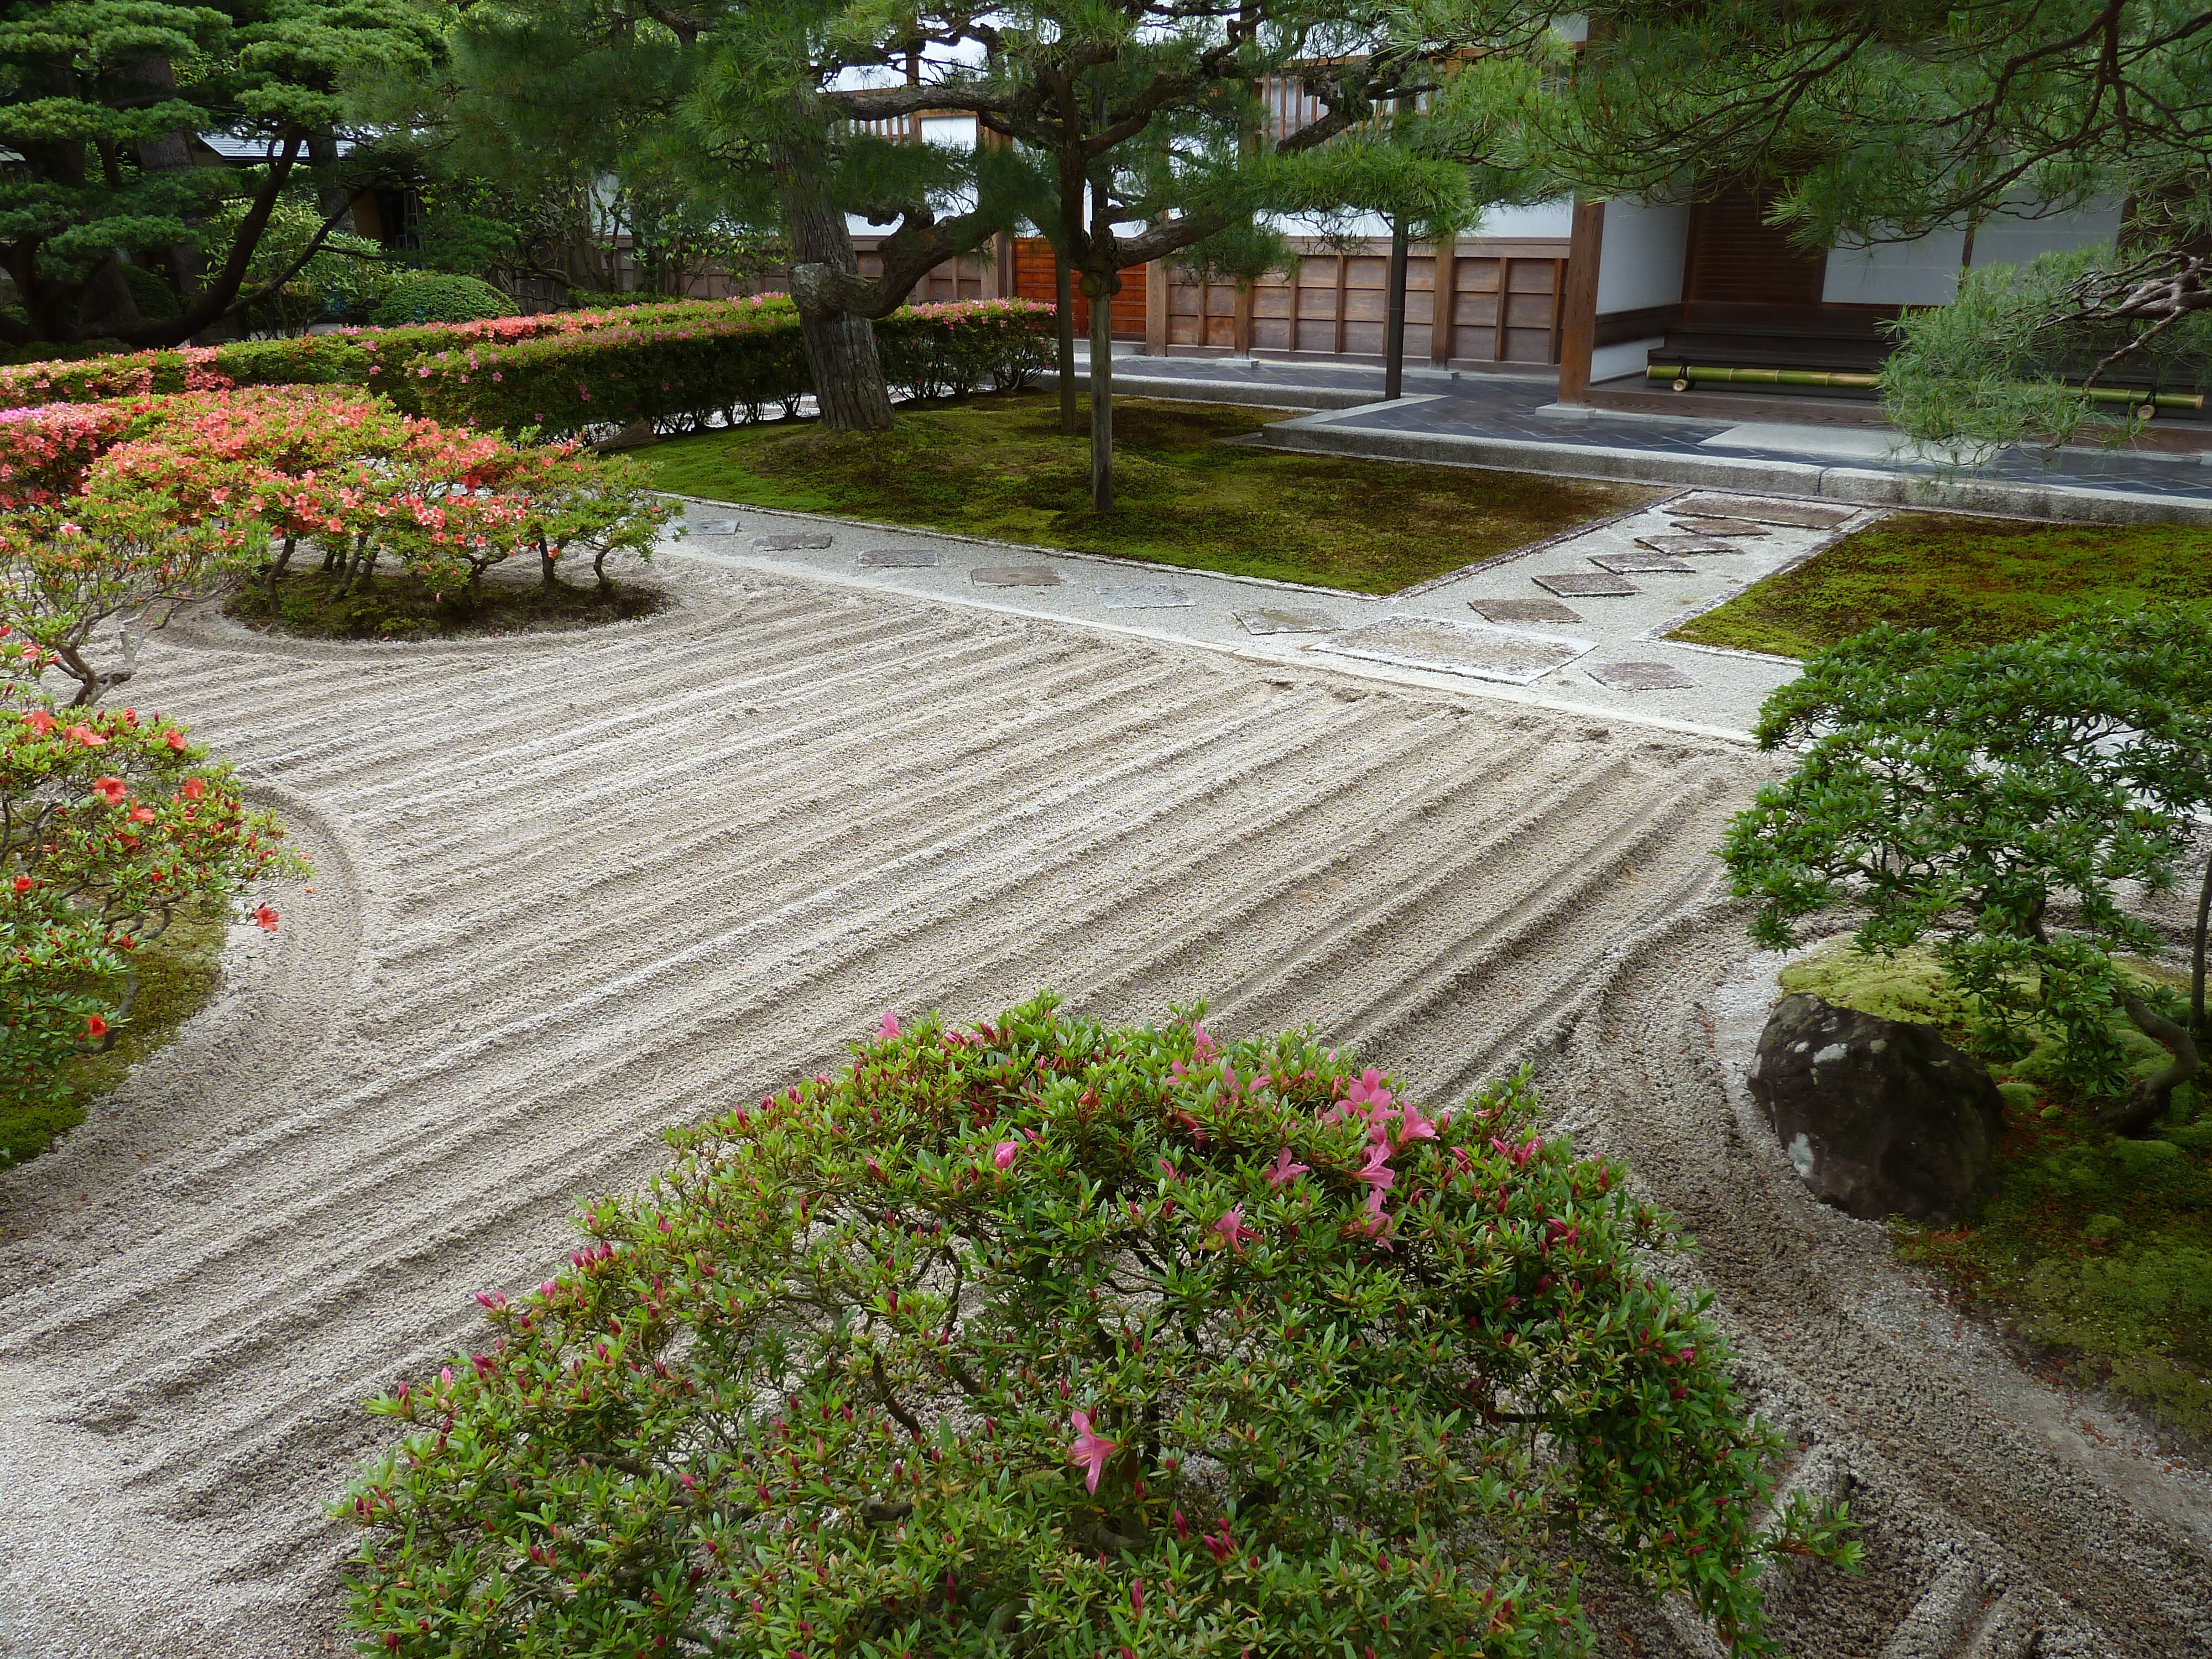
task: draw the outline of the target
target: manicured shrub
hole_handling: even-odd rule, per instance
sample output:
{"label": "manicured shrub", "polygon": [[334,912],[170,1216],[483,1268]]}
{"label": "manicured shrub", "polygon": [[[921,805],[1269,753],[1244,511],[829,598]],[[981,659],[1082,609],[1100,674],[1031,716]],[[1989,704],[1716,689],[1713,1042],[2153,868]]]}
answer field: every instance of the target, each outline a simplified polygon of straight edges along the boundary
{"label": "manicured shrub", "polygon": [[[0,1104],[17,1107],[48,1098],[61,1088],[58,1069],[72,1056],[104,1048],[129,1013],[133,990],[132,953],[161,934],[180,908],[235,906],[255,881],[306,870],[282,845],[283,830],[269,814],[246,809],[230,769],[190,744],[179,726],[129,709],[55,714],[42,707],[0,711]],[[261,927],[275,928],[278,914],[264,902],[251,913]]]}
{"label": "manicured shrub", "polygon": [[511,300],[495,287],[475,277],[460,275],[433,274],[412,277],[395,283],[373,307],[370,320],[383,325],[430,323],[459,323],[513,315],[516,310]]}
{"label": "manicured shrub", "polygon": [[0,510],[48,505],[82,489],[85,473],[94,459],[122,435],[131,418],[128,410],[119,403],[82,404],[57,404],[0,411]]}
{"label": "manicured shrub", "polygon": [[1060,1017],[1048,996],[972,1030],[889,1017],[850,1065],[674,1138],[678,1161],[641,1196],[593,1205],[568,1268],[526,1295],[480,1294],[489,1323],[479,1349],[373,1405],[408,1429],[338,1509],[362,1530],[350,1615],[365,1646],[410,1656],[917,1655],[1558,1655],[1591,1650],[1577,1602],[1577,1554],[1602,1554],[1653,1594],[1682,1589],[1742,1652],[1761,1652],[1760,1565],[1783,1549],[1850,1558],[1844,1522],[1797,1504],[1762,1531],[1778,1437],[1747,1415],[1704,1309],[1653,1276],[1669,1226],[1626,1190],[1624,1170],[1537,1133],[1525,1075],[1432,1116],[1390,1079],[1296,1035],[1220,1048],[1192,1014],[1163,1028],[1115,1030]]}
{"label": "manicured shrub", "polygon": [[908,307],[877,325],[886,375],[893,383],[908,386],[917,398],[963,397],[977,389],[1018,390],[1049,362],[1054,343],[1052,307],[1032,301],[1014,300],[960,301]]}

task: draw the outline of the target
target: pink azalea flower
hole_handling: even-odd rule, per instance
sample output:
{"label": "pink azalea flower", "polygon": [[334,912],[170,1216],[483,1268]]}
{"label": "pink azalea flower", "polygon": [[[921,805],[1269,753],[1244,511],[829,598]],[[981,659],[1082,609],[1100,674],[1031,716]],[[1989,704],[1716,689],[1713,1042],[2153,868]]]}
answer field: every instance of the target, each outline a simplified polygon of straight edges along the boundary
{"label": "pink azalea flower", "polygon": [[1215,1043],[1201,1024],[1194,1025],[1194,1054],[1195,1058],[1201,1061],[1212,1059],[1218,1051]]}
{"label": "pink azalea flower", "polygon": [[1259,1236],[1243,1225],[1242,1205],[1233,1206],[1210,1230],[1220,1234],[1232,1252],[1241,1255],[1243,1243]]}
{"label": "pink azalea flower", "polygon": [[1078,1436],[1068,1450],[1068,1462],[1085,1466],[1087,1471],[1086,1487],[1094,1495],[1105,1464],[1119,1449],[1118,1442],[1095,1433],[1091,1414],[1079,1409],[1070,1413],[1070,1422]]}
{"label": "pink azalea flower", "polygon": [[1394,1092],[1383,1085],[1381,1075],[1376,1068],[1368,1067],[1346,1087],[1346,1098],[1354,1104],[1366,1106],[1370,1117],[1389,1109],[1395,1097]]}
{"label": "pink azalea flower", "polygon": [[1366,1150],[1366,1161],[1361,1169],[1352,1173],[1353,1179],[1369,1183],[1373,1190],[1380,1192],[1394,1185],[1398,1174],[1389,1167],[1388,1160],[1392,1153],[1387,1145],[1369,1145]]}
{"label": "pink azalea flower", "polygon": [[1437,1139],[1437,1128],[1434,1123],[1425,1116],[1418,1104],[1408,1103],[1402,1107],[1396,1143],[1400,1150],[1415,1140]]}
{"label": "pink azalea flower", "polygon": [[898,1037],[902,1034],[895,1012],[885,1011],[879,1025],[878,1036],[880,1040],[888,1040]]}
{"label": "pink azalea flower", "polygon": [[1276,1162],[1264,1173],[1271,1188],[1278,1188],[1293,1181],[1299,1176],[1309,1171],[1310,1166],[1292,1161],[1290,1149],[1285,1146],[1280,1149]]}
{"label": "pink azalea flower", "polygon": [[993,1161],[996,1168],[1002,1171],[1010,1169],[1015,1162],[1020,1149],[1020,1142],[1010,1139],[997,1143],[993,1149]]}
{"label": "pink azalea flower", "polygon": [[1200,1540],[1218,1563],[1225,1561],[1236,1548],[1226,1516],[1220,1521],[1218,1537],[1211,1534],[1202,1534]]}

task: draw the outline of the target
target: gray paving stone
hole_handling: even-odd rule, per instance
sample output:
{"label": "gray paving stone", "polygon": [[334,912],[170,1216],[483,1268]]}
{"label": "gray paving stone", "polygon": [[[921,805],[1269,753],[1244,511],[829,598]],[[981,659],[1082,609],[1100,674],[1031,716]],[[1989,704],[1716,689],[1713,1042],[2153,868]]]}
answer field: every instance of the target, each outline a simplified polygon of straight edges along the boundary
{"label": "gray paving stone", "polygon": [[1640,588],[1616,575],[1595,573],[1573,572],[1538,575],[1532,578],[1538,585],[1563,598],[1632,597],[1642,592]]}
{"label": "gray paving stone", "polygon": [[1764,524],[1806,528],[1833,528],[1852,516],[1855,509],[1796,502],[1716,495],[1692,496],[1671,505],[1669,513],[1745,519]]}
{"label": "gray paving stone", "polygon": [[1188,590],[1173,584],[1157,583],[1153,584],[1135,584],[1103,587],[1097,591],[1107,610],[1124,610],[1188,607],[1196,603]]}
{"label": "gray paving stone", "polygon": [[1593,665],[1587,670],[1591,678],[1610,689],[1623,691],[1693,689],[1698,683],[1669,664],[1652,662],[1626,662]]}
{"label": "gray paving stone", "polygon": [[969,573],[971,580],[975,585],[989,587],[1032,586],[1048,587],[1060,585],[1060,579],[1056,570],[1048,566],[980,567],[972,568]]}
{"label": "gray paving stone", "polygon": [[1699,535],[1675,535],[1657,534],[1636,537],[1637,544],[1662,556],[1676,557],[1686,555],[1728,554],[1744,551],[1729,540]]}
{"label": "gray paving stone", "polygon": [[1771,536],[1772,531],[1766,526],[1746,519],[1711,516],[1676,514],[1674,519],[1676,529],[1686,534],[1735,539]]}
{"label": "gray paving stone", "polygon": [[858,565],[863,568],[936,568],[940,563],[939,553],[933,550],[902,548],[874,548],[861,550],[858,556]]}
{"label": "gray paving stone", "polygon": [[1684,574],[1695,572],[1696,567],[1664,552],[1646,551],[1592,556],[1589,562],[1600,568],[1616,574]]}
{"label": "gray paving stone", "polygon": [[1519,684],[1526,684],[1586,653],[1591,645],[1438,618],[1399,616],[1334,635],[1306,646],[1308,650]]}
{"label": "gray paving stone", "polygon": [[1292,607],[1280,608],[1266,607],[1231,612],[1237,622],[1254,635],[1315,632],[1333,632],[1343,626],[1326,612],[1317,609]]}
{"label": "gray paving stone", "polygon": [[761,536],[755,538],[753,545],[758,551],[785,552],[827,549],[833,544],[833,536],[826,532],[798,532]]}
{"label": "gray paving stone", "polygon": [[691,534],[705,536],[726,536],[738,533],[738,522],[734,517],[707,520],[687,523]]}
{"label": "gray paving stone", "polygon": [[1557,599],[1540,599],[1478,598],[1468,601],[1469,606],[1488,621],[1499,623],[1580,623],[1583,620],[1580,614]]}

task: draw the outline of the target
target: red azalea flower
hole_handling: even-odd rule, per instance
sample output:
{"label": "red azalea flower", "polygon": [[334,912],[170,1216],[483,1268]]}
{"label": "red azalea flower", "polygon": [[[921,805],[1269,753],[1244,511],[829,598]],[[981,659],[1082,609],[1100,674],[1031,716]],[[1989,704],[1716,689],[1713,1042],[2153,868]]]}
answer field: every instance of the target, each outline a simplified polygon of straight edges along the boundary
{"label": "red azalea flower", "polygon": [[93,787],[95,792],[102,796],[110,805],[121,805],[128,797],[128,787],[121,779],[110,775],[96,779]]}
{"label": "red azalea flower", "polygon": [[264,903],[252,913],[252,920],[264,931],[273,932],[277,929],[279,919],[278,915],[271,907]]}
{"label": "red azalea flower", "polygon": [[105,1036],[110,1029],[104,1018],[97,1015],[87,1016],[87,1036],[88,1039],[96,1040]]}
{"label": "red azalea flower", "polygon": [[168,748],[176,751],[182,751],[186,746],[186,740],[181,730],[171,729],[166,735],[164,739]]}
{"label": "red azalea flower", "polygon": [[203,799],[206,793],[206,787],[203,781],[196,776],[186,780],[180,791],[181,795],[186,799],[198,800]]}
{"label": "red azalea flower", "polygon": [[27,892],[34,884],[33,879],[27,875],[19,875],[14,878],[14,890],[19,894]]}

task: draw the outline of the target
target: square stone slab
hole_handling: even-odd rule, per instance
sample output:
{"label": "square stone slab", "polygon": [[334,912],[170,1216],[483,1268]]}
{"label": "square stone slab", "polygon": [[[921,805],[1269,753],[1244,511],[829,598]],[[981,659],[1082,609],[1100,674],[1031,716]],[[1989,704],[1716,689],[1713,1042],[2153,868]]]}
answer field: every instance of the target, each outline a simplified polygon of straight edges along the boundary
{"label": "square stone slab", "polygon": [[1626,597],[1640,593],[1640,588],[1616,575],[1606,574],[1575,572],[1539,575],[1532,578],[1538,585],[1563,598]]}
{"label": "square stone slab", "polygon": [[1763,524],[1818,529],[1833,528],[1854,515],[1855,508],[1820,506],[1802,502],[1772,501],[1723,495],[1699,495],[1680,501],[1667,509],[1671,513],[1696,516],[1722,516],[1748,520]]}
{"label": "square stone slab", "polygon": [[690,532],[696,535],[726,536],[738,533],[738,521],[732,517],[703,520],[689,524]]}
{"label": "square stone slab", "polygon": [[1594,679],[1610,689],[1625,691],[1693,689],[1698,684],[1669,664],[1652,662],[1627,662],[1593,665],[1587,671]]}
{"label": "square stone slab", "polygon": [[1768,527],[1745,519],[1694,515],[1676,515],[1674,520],[1678,531],[1692,535],[1731,538],[1769,537],[1772,532]]}
{"label": "square stone slab", "polygon": [[939,566],[939,555],[933,550],[891,548],[873,548],[861,550],[858,556],[858,565],[863,568],[932,568]]}
{"label": "square stone slab", "polygon": [[1108,610],[1188,607],[1194,605],[1194,599],[1187,589],[1172,584],[1157,583],[1103,587],[1097,591]]}
{"label": "square stone slab", "polygon": [[1501,623],[1579,623],[1583,620],[1577,611],[1556,599],[1534,599],[1482,598],[1468,600],[1469,606],[1489,622]]}
{"label": "square stone slab", "polygon": [[1316,608],[1263,608],[1234,611],[1232,616],[1251,634],[1257,635],[1312,632],[1333,632],[1342,626],[1327,613]]}
{"label": "square stone slab", "polygon": [[1664,552],[1647,551],[1592,556],[1589,562],[1600,568],[1616,574],[1692,574],[1698,568]]}
{"label": "square stone slab", "polygon": [[828,532],[799,532],[756,537],[753,544],[758,551],[785,552],[826,549],[832,545],[833,537]]}
{"label": "square stone slab", "polygon": [[1033,586],[1048,587],[1060,585],[1060,579],[1056,570],[1049,567],[1033,566],[980,567],[972,568],[969,574],[974,585],[990,587]]}
{"label": "square stone slab", "polygon": [[1525,685],[1595,648],[1583,642],[1436,618],[1401,616],[1342,632],[1310,644],[1307,650]]}
{"label": "square stone slab", "polygon": [[1687,555],[1727,554],[1743,551],[1730,542],[1721,538],[1698,535],[1658,535],[1640,536],[1636,538],[1638,544],[1650,550],[1656,555],[1672,558]]}

